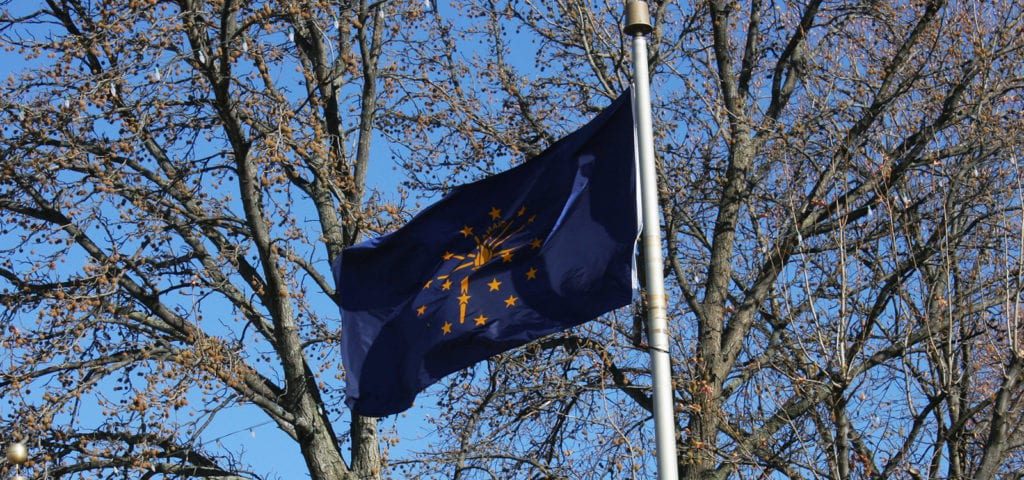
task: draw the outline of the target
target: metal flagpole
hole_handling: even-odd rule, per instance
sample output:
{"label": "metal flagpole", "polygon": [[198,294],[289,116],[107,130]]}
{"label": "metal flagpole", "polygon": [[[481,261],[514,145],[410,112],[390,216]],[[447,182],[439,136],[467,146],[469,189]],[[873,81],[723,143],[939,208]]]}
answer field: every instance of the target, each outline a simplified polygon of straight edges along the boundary
{"label": "metal flagpole", "polygon": [[669,340],[666,313],[667,300],[664,287],[663,268],[652,127],[648,68],[647,35],[653,30],[646,1],[630,0],[626,2],[626,24],[623,31],[632,38],[634,97],[634,115],[640,165],[643,230],[642,236],[647,294],[648,334],[654,394],[654,412],[658,473],[659,480],[674,480],[678,479],[675,436],[675,423],[669,352]]}

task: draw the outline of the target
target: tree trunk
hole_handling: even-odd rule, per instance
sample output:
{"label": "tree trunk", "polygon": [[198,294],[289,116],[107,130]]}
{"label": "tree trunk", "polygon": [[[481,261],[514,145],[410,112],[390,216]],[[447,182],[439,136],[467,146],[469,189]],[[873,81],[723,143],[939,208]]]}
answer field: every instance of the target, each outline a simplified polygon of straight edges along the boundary
{"label": "tree trunk", "polygon": [[381,469],[383,462],[377,437],[377,422],[376,418],[360,416],[352,413],[351,431],[352,437],[352,469],[357,479],[380,479]]}
{"label": "tree trunk", "polygon": [[336,441],[330,433],[330,429],[321,421],[319,415],[314,415],[312,421],[313,425],[299,439],[300,448],[312,480],[346,480],[358,478],[363,478],[350,471],[346,467],[338,449]]}
{"label": "tree trunk", "polygon": [[1010,445],[1009,438],[1010,425],[1008,419],[1010,406],[1013,397],[1017,394],[1016,389],[1024,364],[1024,360],[1020,357],[1016,357],[1011,363],[1005,375],[1003,383],[996,395],[993,404],[989,435],[984,444],[984,455],[974,479],[979,480],[989,480],[995,478],[1003,460],[1007,449]]}
{"label": "tree trunk", "polygon": [[690,463],[684,471],[684,478],[691,480],[700,480],[712,478],[716,465],[716,450],[719,419],[721,389],[716,378],[706,376],[695,393],[697,400],[696,405],[699,410],[691,421],[690,438],[690,451],[686,453]]}

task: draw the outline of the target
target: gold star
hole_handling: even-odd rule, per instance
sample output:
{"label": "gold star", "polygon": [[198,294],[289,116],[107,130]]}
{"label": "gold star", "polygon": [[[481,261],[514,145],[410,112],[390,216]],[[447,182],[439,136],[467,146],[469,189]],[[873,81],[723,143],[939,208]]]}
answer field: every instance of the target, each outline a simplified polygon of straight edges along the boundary
{"label": "gold star", "polygon": [[450,260],[454,255],[453,253],[446,251],[443,255],[443,260]]}
{"label": "gold star", "polygon": [[523,206],[517,213],[518,216],[524,216],[527,210],[525,206]]}
{"label": "gold star", "polygon": [[452,284],[453,283],[449,280],[451,279],[446,279],[444,283],[441,286],[442,290],[445,291],[449,290]]}
{"label": "gold star", "polygon": [[538,249],[541,248],[542,242],[539,238],[536,238],[530,242],[530,246],[534,249]]}
{"label": "gold star", "polygon": [[518,299],[518,297],[512,296],[508,297],[504,302],[505,302],[507,308],[510,308],[515,306]]}
{"label": "gold star", "polygon": [[449,322],[445,322],[442,327],[442,332],[446,335],[451,333],[452,329],[452,324]]}
{"label": "gold star", "polygon": [[459,303],[462,304],[468,304],[469,301],[471,297],[467,294],[463,293],[462,295],[458,297]]}
{"label": "gold star", "polygon": [[531,267],[526,273],[526,278],[530,280],[535,279],[536,279],[537,269],[533,267]]}
{"label": "gold star", "polygon": [[533,223],[536,219],[537,215],[532,215],[528,218],[527,222],[529,223]]}
{"label": "gold star", "polygon": [[489,214],[493,221],[494,220],[498,220],[501,216],[501,210],[495,207],[492,207]]}
{"label": "gold star", "polygon": [[472,227],[468,226],[464,226],[464,228],[459,231],[461,233],[467,238],[472,235],[473,231]]}
{"label": "gold star", "polygon": [[428,280],[425,284],[423,288],[423,289],[427,289],[430,288],[431,285],[433,280]]}
{"label": "gold star", "polygon": [[509,250],[508,250],[501,252],[501,256],[504,263],[510,263],[512,260],[513,253]]}
{"label": "gold star", "polygon": [[488,318],[484,315],[482,314],[475,318],[474,317],[475,325],[477,326],[481,326],[485,325],[486,321]]}
{"label": "gold star", "polygon": [[495,279],[491,279],[493,280],[486,285],[488,285],[490,289],[489,291],[498,291],[501,284],[500,280],[499,282],[495,277]]}
{"label": "gold star", "polygon": [[427,308],[426,304],[416,309],[417,315],[420,316],[424,315]]}

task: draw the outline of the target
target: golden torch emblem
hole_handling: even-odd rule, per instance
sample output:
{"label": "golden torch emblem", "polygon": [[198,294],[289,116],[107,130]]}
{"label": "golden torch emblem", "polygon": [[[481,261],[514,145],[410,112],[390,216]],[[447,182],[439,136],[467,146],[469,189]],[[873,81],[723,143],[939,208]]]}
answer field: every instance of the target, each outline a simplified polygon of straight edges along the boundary
{"label": "golden torch emblem", "polygon": [[[470,292],[470,274],[486,265],[496,262],[511,263],[517,251],[527,246],[538,250],[543,242],[538,238],[528,241],[512,243],[523,230],[535,221],[536,215],[527,215],[527,208],[524,206],[507,218],[503,218],[501,210],[494,206],[489,213],[491,223],[482,234],[476,234],[472,226],[467,225],[456,232],[466,238],[471,238],[475,245],[469,252],[463,253],[446,252],[441,256],[445,262],[456,260],[447,271],[426,282],[423,289],[431,289],[437,281],[441,291],[449,291],[453,285],[452,279],[458,276],[459,294],[458,298],[459,306],[459,324],[465,323],[468,308],[472,299]],[[494,278],[487,285],[491,292],[500,291],[501,282]],[[486,324],[487,317],[481,315],[475,319],[477,327]],[[446,321],[442,327],[443,334],[451,333],[452,324]],[[513,296],[505,300],[506,305],[514,305],[517,298]],[[416,310],[421,317],[426,311],[425,305]]]}

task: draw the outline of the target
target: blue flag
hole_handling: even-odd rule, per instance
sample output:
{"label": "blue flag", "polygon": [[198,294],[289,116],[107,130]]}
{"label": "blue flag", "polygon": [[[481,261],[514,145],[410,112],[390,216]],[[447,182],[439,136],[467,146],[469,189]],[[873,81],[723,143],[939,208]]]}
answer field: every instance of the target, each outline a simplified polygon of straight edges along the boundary
{"label": "blue flag", "polygon": [[634,249],[638,235],[637,200],[632,107],[628,91],[584,127],[555,143],[538,156],[503,173],[459,187],[395,232],[345,249],[333,267],[342,314],[343,359],[347,374],[346,401],[356,414],[381,417],[408,409],[421,390],[447,375],[499,353],[590,320],[632,301]]}

